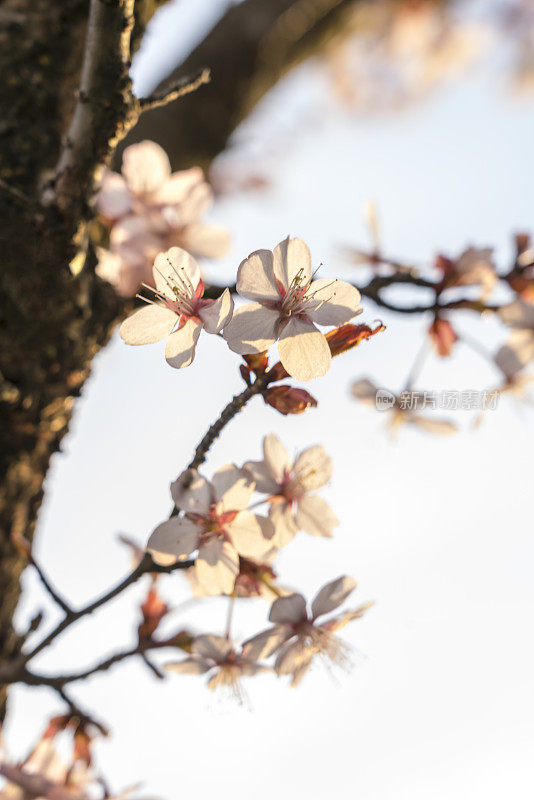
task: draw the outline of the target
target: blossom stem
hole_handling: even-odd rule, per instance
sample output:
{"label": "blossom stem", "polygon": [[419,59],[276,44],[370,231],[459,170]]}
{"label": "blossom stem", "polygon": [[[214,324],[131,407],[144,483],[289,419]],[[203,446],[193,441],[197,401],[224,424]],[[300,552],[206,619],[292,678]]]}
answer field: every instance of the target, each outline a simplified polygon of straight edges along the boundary
{"label": "blossom stem", "polygon": [[229,603],[228,607],[226,624],[225,637],[226,639],[230,640],[231,636],[231,629],[234,609],[235,607],[236,593],[235,589],[229,597]]}
{"label": "blossom stem", "polygon": [[271,372],[268,372],[258,378],[242,392],[234,397],[223,410],[218,418],[210,427],[196,448],[194,456],[188,466],[188,469],[197,469],[206,459],[209,450],[224,428],[245,406],[253,396],[261,393],[268,385],[271,381],[278,380],[278,376],[270,376]]}

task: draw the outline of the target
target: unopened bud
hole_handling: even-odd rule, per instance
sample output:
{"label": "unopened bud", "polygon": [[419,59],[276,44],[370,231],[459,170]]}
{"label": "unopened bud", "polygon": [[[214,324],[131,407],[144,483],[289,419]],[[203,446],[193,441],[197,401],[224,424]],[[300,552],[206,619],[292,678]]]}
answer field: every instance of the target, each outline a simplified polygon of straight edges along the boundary
{"label": "unopened bud", "polygon": [[284,415],[293,414],[302,414],[308,407],[317,407],[317,400],[305,390],[285,385],[268,388],[263,395],[265,402]]}
{"label": "unopened bud", "polygon": [[264,374],[268,366],[268,356],[266,351],[260,353],[243,355],[243,357],[248,366],[249,370],[253,371],[258,376]]}
{"label": "unopened bud", "polygon": [[429,333],[431,341],[438,355],[443,357],[450,356],[453,346],[457,340],[457,336],[451,324],[448,320],[438,317],[432,324],[429,329]]}

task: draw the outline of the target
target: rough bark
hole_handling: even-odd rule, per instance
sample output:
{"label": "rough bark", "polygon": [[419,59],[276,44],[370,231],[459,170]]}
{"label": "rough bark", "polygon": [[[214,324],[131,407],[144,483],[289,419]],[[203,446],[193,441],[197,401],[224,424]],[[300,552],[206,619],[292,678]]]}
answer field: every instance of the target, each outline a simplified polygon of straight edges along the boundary
{"label": "rough bark", "polygon": [[[96,279],[90,267],[74,278],[68,266],[80,244],[81,227],[91,189],[90,180],[63,210],[53,203],[44,207],[40,203],[45,187],[52,178],[75,102],[84,48],[89,0],[5,0],[0,7],[0,68],[4,79],[0,85],[0,103],[3,121],[0,130],[0,231],[3,244],[0,286],[0,514],[0,658],[10,659],[21,644],[11,623],[19,595],[19,578],[25,562],[12,544],[13,534],[31,539],[43,493],[43,482],[52,454],[57,451],[69,424],[73,403],[89,373],[92,358],[107,339],[121,306],[112,289]],[[114,115],[103,111],[102,135],[94,143],[96,160],[106,157],[106,138],[114,132]],[[110,57],[110,68],[103,78],[112,81],[117,103],[121,102],[123,88]],[[112,14],[119,11],[125,0],[105,4]],[[5,712],[5,692],[0,689],[0,721]]]}

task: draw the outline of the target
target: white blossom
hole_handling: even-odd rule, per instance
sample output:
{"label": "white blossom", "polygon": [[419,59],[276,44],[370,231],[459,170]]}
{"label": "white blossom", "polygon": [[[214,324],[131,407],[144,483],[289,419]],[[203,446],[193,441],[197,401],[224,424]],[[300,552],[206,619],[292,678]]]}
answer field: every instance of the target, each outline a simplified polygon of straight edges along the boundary
{"label": "white blossom", "polygon": [[405,425],[417,427],[428,433],[439,435],[447,435],[457,431],[457,426],[452,421],[444,419],[436,419],[432,416],[426,416],[416,413],[415,409],[410,407],[409,403],[403,403],[402,397],[396,395],[388,390],[382,390],[369,379],[360,379],[353,383],[351,389],[352,395],[359,401],[367,405],[377,408],[377,393],[385,391],[391,400],[391,404],[387,411],[389,417],[388,426],[393,434],[397,432],[399,428]]}
{"label": "white blossom", "polygon": [[365,605],[319,622],[318,618],[322,617],[339,607],[353,591],[356,585],[355,581],[347,576],[342,576],[322,587],[315,597],[308,612],[304,597],[297,593],[279,598],[272,604],[269,619],[274,625],[245,642],[243,646],[243,654],[254,660],[260,660],[276,653],[275,669],[278,675],[292,675],[291,686],[296,686],[302,679],[310,667],[314,657],[318,656],[340,666],[349,665],[349,647],[334,634],[351,621],[361,617],[369,605]]}
{"label": "white blossom", "polygon": [[171,493],[177,508],[183,510],[183,515],[172,517],[158,526],[148,540],[147,549],[157,564],[170,564],[186,558],[198,549],[198,555],[195,562],[195,580],[200,586],[202,595],[231,594],[239,571],[239,555],[259,560],[272,549],[272,542],[266,536],[274,534],[272,528],[247,508],[254,490],[254,482],[233,464],[228,464],[217,471],[210,482],[195,470],[186,470],[171,486]]}
{"label": "white blossom", "polygon": [[203,299],[204,287],[200,277],[200,269],[195,259],[182,249],[175,247],[156,257],[153,270],[156,289],[151,291],[154,299],[147,299],[148,306],[135,312],[123,322],[120,328],[120,335],[128,345],[143,345],[166,339],[165,358],[172,367],[182,368],[191,364],[194,359],[197,341],[203,328],[207,333],[217,334],[226,324],[233,314],[233,300],[227,288],[217,300]]}
{"label": "white blossom", "polygon": [[263,439],[263,461],[247,461],[243,467],[252,477],[256,485],[256,491],[269,495],[270,504],[269,515],[275,527],[275,541],[280,546],[287,544],[298,530],[303,530],[313,536],[331,537],[333,529],[339,521],[326,501],[312,493],[328,483],[332,474],[332,460],[325,452],[322,446],[317,445],[304,450],[292,463],[284,446],[274,434],[270,434]]}
{"label": "white blossom", "polygon": [[96,200],[96,205],[101,217],[110,230],[109,250],[102,247],[97,248],[99,276],[113,284],[120,295],[133,296],[140,283],[153,281],[150,269],[156,253],[174,246],[181,247],[197,257],[216,258],[226,254],[230,246],[230,236],[223,226],[202,224],[198,218],[212,205],[213,197],[211,189],[204,179],[202,170],[197,167],[173,173],[166,152],[153,141],[144,141],[126,148],[123,155],[122,174],[105,171]]}
{"label": "white blossom", "polygon": [[211,690],[222,689],[228,689],[239,702],[243,702],[244,694],[241,684],[241,678],[245,676],[253,676],[261,672],[270,672],[271,669],[258,663],[243,652],[239,653],[235,650],[229,638],[208,634],[197,637],[193,640],[191,656],[181,661],[165,664],[168,670],[184,674],[209,674],[208,686]]}
{"label": "white blossom", "polygon": [[330,367],[331,356],[327,341],[315,325],[340,326],[361,312],[359,292],[348,283],[331,279],[312,280],[310,251],[301,239],[288,237],[275,247],[273,252],[266,250],[255,251],[239,265],[237,280],[237,290],[242,297],[254,301],[237,309],[231,322],[223,332],[231,350],[241,354],[257,353],[266,350],[278,339],[280,360],[289,374],[298,379],[305,380],[324,375]]}

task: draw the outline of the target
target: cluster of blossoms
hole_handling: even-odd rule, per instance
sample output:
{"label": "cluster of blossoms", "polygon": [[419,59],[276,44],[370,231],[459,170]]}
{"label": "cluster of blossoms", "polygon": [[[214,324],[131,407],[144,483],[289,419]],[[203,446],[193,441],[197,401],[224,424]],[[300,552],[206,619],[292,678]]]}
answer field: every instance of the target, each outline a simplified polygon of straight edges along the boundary
{"label": "cluster of blossoms", "polygon": [[[310,612],[307,611],[305,598],[300,594],[294,593],[278,598],[272,603],[269,616],[273,626],[246,641],[237,649],[228,638],[214,635],[202,635],[194,639],[191,648],[191,656],[181,661],[167,663],[167,670],[189,674],[209,674],[208,685],[210,689],[227,688],[241,701],[243,695],[241,677],[255,675],[261,672],[274,672],[279,676],[290,676],[293,688],[300,682],[317,656],[340,666],[348,666],[350,662],[350,648],[335,634],[352,620],[360,618],[370,605],[363,605],[322,621],[318,619],[339,607],[357,586],[352,578],[341,576],[321,588],[312,601]],[[273,655],[277,656],[272,667],[258,662]]]}
{"label": "cluster of blossoms", "polygon": [[230,236],[222,226],[205,224],[198,220],[212,205],[213,197],[212,190],[204,179],[202,170],[197,167],[173,173],[166,152],[153,141],[144,141],[126,148],[123,155],[122,174],[106,170],[96,200],[96,206],[102,221],[109,233],[109,248],[97,247],[98,264],[97,274],[112,284],[121,296],[133,297],[141,283],[152,283],[152,265],[156,254],[176,244],[197,257],[216,258],[225,255],[230,249]]}
{"label": "cluster of blossoms", "polygon": [[[242,558],[258,565],[271,563],[278,549],[289,544],[299,530],[321,537],[330,537],[338,521],[327,502],[313,493],[329,481],[332,473],[331,460],[321,446],[313,446],[302,452],[292,465],[284,447],[274,434],[269,434],[263,441],[264,460],[246,462],[241,469],[231,463],[217,470],[210,482],[194,469],[185,470],[171,485],[171,495],[178,513],[157,527],[148,540],[147,548],[156,564],[167,565],[185,559],[198,550],[193,579],[197,595],[233,594]],[[257,514],[251,509],[265,503],[269,505],[268,517]],[[265,497],[252,505],[254,491]]]}
{"label": "cluster of blossoms", "polygon": [[215,334],[222,333],[232,351],[242,354],[262,354],[278,340],[280,361],[288,374],[298,379],[307,380],[324,375],[330,367],[331,353],[326,337],[316,326],[341,326],[361,312],[359,292],[349,283],[329,279],[313,280],[310,251],[302,240],[288,237],[271,251],[258,249],[240,264],[237,279],[237,293],[253,302],[235,309],[228,289],[216,300],[204,299],[204,287],[197,262],[189,253],[176,246],[156,256],[153,268],[154,289],[146,285],[148,307],[138,310],[121,325],[120,333],[126,344],[137,345],[152,343],[168,337],[165,352],[168,363],[175,368],[187,367],[193,360],[200,330]]}
{"label": "cluster of blossoms", "polygon": [[[436,301],[426,309],[432,314],[432,321],[428,328],[428,349],[423,345],[410,372],[406,389],[398,394],[380,387],[370,378],[359,379],[352,384],[352,394],[360,402],[388,412],[390,429],[395,433],[401,425],[414,426],[432,434],[447,434],[458,430],[458,425],[450,419],[439,419],[415,412],[426,405],[418,400],[438,393],[421,390],[411,391],[413,369],[418,373],[424,360],[432,349],[440,359],[450,356],[459,340],[487,359],[499,374],[501,380],[483,391],[456,391],[456,396],[478,394],[481,399],[478,405],[467,403],[460,408],[477,408],[480,412],[474,421],[477,426],[487,408],[495,408],[500,395],[506,394],[529,401],[528,390],[534,378],[524,370],[534,361],[534,251],[529,234],[519,233],[514,236],[515,250],[513,262],[508,271],[498,272],[491,248],[468,247],[454,258],[441,254],[436,257],[432,269],[426,273],[387,257],[380,246],[376,211],[371,203],[366,210],[366,220],[372,243],[370,250],[348,248],[345,253],[355,265],[368,267],[387,285],[396,283],[396,278],[434,292]],[[488,352],[471,337],[461,335],[450,317],[452,311],[469,309],[487,317],[491,313],[512,330],[511,336],[493,353]],[[495,287],[514,294],[513,300],[505,304],[493,300]],[[386,407],[382,402],[385,394],[390,400]],[[428,405],[435,409],[435,403],[431,400]],[[425,308],[417,307],[413,311],[419,312]]]}
{"label": "cluster of blossoms", "polygon": [[[275,435],[269,434],[263,441],[264,460],[246,462],[241,469],[231,463],[218,470],[209,481],[196,470],[188,469],[171,484],[171,493],[177,512],[153,531],[147,543],[147,549],[155,563],[166,566],[197,555],[187,574],[196,596],[214,595],[275,597],[269,618],[276,626],[246,641],[238,651],[228,637],[202,635],[193,639],[190,659],[168,665],[170,670],[198,674],[210,672],[209,688],[230,687],[239,694],[239,677],[268,670],[260,661],[276,653],[274,669],[278,675],[292,674],[295,686],[318,654],[342,665],[347,659],[347,647],[334,636],[336,631],[363,613],[364,607],[319,624],[316,619],[340,605],[356,585],[352,579],[343,577],[323,588],[312,603],[311,614],[307,614],[303,598],[277,586],[271,565],[279,549],[289,544],[299,529],[313,536],[330,537],[338,522],[328,503],[313,493],[329,481],[332,470],[331,460],[320,446],[313,446],[300,453],[292,464],[285,449]],[[265,503],[269,506],[268,516],[262,516],[253,510]],[[254,492],[264,497],[253,503]]]}

